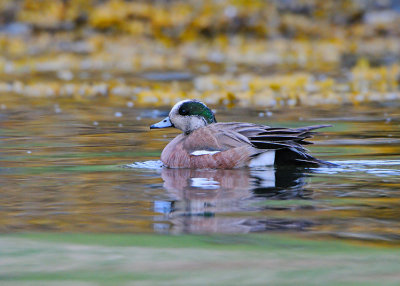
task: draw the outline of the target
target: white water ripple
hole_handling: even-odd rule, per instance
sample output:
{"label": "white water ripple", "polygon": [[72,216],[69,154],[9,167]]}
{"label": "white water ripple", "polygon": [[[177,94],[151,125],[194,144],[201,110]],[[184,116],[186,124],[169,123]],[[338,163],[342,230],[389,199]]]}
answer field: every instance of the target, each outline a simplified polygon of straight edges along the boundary
{"label": "white water ripple", "polygon": [[350,173],[361,172],[380,177],[395,176],[400,176],[400,160],[345,160],[343,161],[333,161],[332,163],[336,164],[339,166],[331,167],[323,167],[315,169],[315,173],[328,174],[346,173]]}
{"label": "white water ripple", "polygon": [[131,164],[124,165],[124,167],[128,168],[141,169],[152,169],[159,170],[163,168],[164,164],[159,160],[151,160],[147,161],[135,162]]}

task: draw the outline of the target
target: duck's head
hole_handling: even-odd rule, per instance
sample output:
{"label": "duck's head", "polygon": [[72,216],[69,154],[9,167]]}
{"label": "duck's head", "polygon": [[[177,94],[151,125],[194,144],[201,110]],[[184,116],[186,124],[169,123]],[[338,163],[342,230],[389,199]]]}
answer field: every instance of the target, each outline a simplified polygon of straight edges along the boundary
{"label": "duck's head", "polygon": [[171,110],[168,117],[159,122],[155,124],[150,126],[150,129],[161,128],[174,127],[182,130],[186,135],[197,129],[216,122],[215,116],[210,108],[209,108],[203,103],[197,100],[184,100],[175,104]]}

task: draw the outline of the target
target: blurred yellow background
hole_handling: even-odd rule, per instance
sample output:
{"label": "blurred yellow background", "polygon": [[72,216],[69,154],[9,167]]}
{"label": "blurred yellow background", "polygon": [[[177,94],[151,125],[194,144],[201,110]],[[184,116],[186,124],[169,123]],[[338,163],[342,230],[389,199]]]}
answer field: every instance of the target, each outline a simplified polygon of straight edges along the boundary
{"label": "blurred yellow background", "polygon": [[394,1],[241,1],[237,0],[213,1],[84,1],[72,0],[14,1],[2,0],[0,6],[0,92],[35,97],[63,96],[67,97],[114,96],[131,97],[138,105],[169,105],[183,98],[198,98],[212,104],[277,107],[281,106],[335,104],[399,99],[400,57],[400,6]]}

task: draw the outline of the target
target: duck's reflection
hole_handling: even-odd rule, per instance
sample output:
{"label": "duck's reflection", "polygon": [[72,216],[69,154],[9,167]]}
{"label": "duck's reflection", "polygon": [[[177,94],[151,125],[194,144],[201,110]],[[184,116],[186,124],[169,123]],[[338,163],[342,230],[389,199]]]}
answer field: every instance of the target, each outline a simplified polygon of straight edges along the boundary
{"label": "duck's reflection", "polygon": [[305,169],[276,169],[272,167],[259,170],[243,169],[219,170],[163,169],[161,174],[165,187],[172,199],[171,201],[155,201],[154,210],[164,215],[159,220],[169,220],[173,224],[172,229],[161,223],[155,223],[155,229],[162,232],[193,233],[208,233],[212,232],[227,233],[238,233],[271,230],[279,230],[292,229],[301,230],[311,225],[309,221],[296,221],[285,219],[249,218],[251,212],[262,209],[263,201],[275,199],[303,199],[311,195],[303,188],[306,184]]}

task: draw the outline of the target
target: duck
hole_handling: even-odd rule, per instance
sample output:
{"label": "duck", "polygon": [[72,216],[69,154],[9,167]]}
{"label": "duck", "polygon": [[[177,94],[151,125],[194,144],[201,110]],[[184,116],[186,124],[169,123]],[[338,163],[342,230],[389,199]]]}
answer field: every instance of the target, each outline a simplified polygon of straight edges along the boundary
{"label": "duck", "polygon": [[214,112],[201,101],[193,99],[181,100],[173,106],[166,118],[150,126],[150,129],[168,128],[173,127],[179,129],[182,133],[169,142],[161,153],[161,160],[165,167],[172,168],[207,169],[232,169],[246,167],[281,166],[285,165],[314,167],[324,165],[331,165],[331,163],[314,158],[303,145],[314,144],[306,140],[315,134],[314,130],[332,126],[330,125],[315,125],[296,128],[274,127],[259,124],[242,122],[217,122]]}

